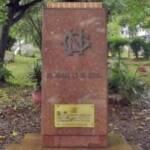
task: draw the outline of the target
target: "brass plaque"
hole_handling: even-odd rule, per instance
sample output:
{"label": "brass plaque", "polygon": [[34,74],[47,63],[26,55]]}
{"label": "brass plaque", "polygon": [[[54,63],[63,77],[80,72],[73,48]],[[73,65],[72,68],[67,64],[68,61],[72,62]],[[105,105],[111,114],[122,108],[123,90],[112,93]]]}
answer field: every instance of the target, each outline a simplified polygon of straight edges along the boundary
{"label": "brass plaque", "polygon": [[55,127],[75,127],[94,128],[95,123],[94,122],[94,104],[55,104]]}

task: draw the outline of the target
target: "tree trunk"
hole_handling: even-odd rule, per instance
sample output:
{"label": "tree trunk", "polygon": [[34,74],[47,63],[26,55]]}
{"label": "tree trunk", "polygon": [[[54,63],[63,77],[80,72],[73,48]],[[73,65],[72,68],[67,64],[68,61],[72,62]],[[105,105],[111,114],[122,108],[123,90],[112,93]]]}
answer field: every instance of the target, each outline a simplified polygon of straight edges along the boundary
{"label": "tree trunk", "polygon": [[4,60],[5,52],[7,49],[7,43],[10,29],[13,24],[12,19],[13,21],[13,18],[14,12],[12,8],[8,8],[7,19],[6,23],[3,25],[1,33],[0,42],[0,62],[3,62]]}
{"label": "tree trunk", "polygon": [[138,60],[138,52],[135,52],[136,59]]}
{"label": "tree trunk", "polygon": [[4,61],[5,51],[7,48],[8,34],[9,36],[10,25],[8,24],[6,25],[4,25],[2,29],[0,40],[0,62],[3,62]]}
{"label": "tree trunk", "polygon": [[101,0],[57,0],[60,2],[99,2],[103,0]]}

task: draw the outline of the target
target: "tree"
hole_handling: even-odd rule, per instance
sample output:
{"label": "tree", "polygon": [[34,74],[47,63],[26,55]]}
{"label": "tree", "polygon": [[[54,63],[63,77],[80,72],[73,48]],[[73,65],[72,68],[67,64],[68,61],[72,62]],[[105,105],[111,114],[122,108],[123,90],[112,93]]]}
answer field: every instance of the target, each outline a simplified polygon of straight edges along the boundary
{"label": "tree", "polygon": [[115,55],[118,54],[118,57],[121,58],[121,54],[123,51],[123,46],[128,45],[129,42],[128,39],[117,37],[110,37],[108,40],[108,47],[111,52],[113,56],[117,56]]}
{"label": "tree", "polygon": [[134,37],[135,36],[137,32],[137,28],[135,27],[139,26],[143,28],[148,27],[150,27],[149,21],[150,13],[150,1],[148,0],[144,0],[140,1],[136,0],[124,0],[125,7],[122,9],[123,11],[121,24],[122,26],[127,25],[129,28],[129,32],[131,37]]}
{"label": "tree", "polygon": [[109,17],[109,21],[111,22],[113,18],[118,16],[122,16],[122,18],[120,20],[120,25],[123,26],[128,25],[130,34],[132,37],[137,32],[136,30],[136,26],[139,25],[143,27],[150,27],[150,1],[148,0],[141,0],[143,1],[135,0],[104,0],[103,3],[105,7],[106,9],[107,7]]}
{"label": "tree", "polygon": [[17,39],[22,40],[23,40],[27,43],[31,43],[35,46],[39,48],[39,50],[41,50],[42,36],[42,11],[46,6],[46,1],[44,1],[39,4],[41,5],[37,5],[31,8],[27,11],[25,15],[18,23],[13,26],[10,31],[10,35],[14,37],[15,36],[17,36]]}
{"label": "tree", "polygon": [[124,11],[127,22],[129,25],[130,29],[134,29],[137,25],[142,24],[140,25],[147,23],[145,22],[148,16],[150,16],[149,10],[150,6],[150,1],[148,0],[136,1],[138,0],[125,0],[126,6],[128,7],[125,7]]}
{"label": "tree", "polygon": [[135,39],[134,37],[130,43],[130,45],[136,57],[137,60],[139,57],[138,53],[139,53],[143,48],[144,50],[145,40],[138,37],[135,37]]}
{"label": "tree", "polygon": [[1,12],[5,14],[5,21],[4,19],[1,32],[0,43],[0,61],[3,61],[4,59],[5,52],[7,48],[7,42],[9,34],[9,32],[12,26],[20,20],[25,14],[28,9],[32,6],[36,5],[37,3],[43,1],[41,0],[34,0],[30,1],[26,0],[27,1],[17,0],[4,0],[0,2],[1,6],[0,9]]}

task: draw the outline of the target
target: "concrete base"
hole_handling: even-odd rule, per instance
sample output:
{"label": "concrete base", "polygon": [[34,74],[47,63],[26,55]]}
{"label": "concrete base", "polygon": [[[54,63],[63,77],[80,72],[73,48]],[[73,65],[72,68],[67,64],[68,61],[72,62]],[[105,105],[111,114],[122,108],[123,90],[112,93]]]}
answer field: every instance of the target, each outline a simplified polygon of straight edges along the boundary
{"label": "concrete base", "polygon": [[4,149],[7,150],[90,150],[88,149],[93,150],[142,150],[139,146],[135,145],[130,146],[122,135],[114,134],[110,134],[109,137],[108,141],[109,145],[108,148],[42,148],[42,136],[40,134],[32,133],[28,133],[30,134],[26,134],[26,135],[22,143],[23,144],[14,144],[10,145]]}

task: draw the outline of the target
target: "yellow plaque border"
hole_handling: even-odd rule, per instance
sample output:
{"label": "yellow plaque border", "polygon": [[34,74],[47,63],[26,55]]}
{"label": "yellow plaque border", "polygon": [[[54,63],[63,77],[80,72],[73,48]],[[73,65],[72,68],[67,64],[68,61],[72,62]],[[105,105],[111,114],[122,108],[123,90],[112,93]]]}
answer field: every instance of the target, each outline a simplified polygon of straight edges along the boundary
{"label": "yellow plaque border", "polygon": [[95,126],[95,105],[93,104],[55,104],[54,107],[54,126],[57,128],[65,128],[69,127],[74,128],[94,128]]}

